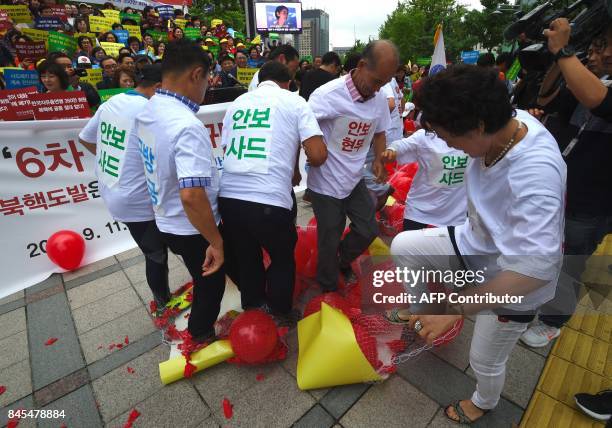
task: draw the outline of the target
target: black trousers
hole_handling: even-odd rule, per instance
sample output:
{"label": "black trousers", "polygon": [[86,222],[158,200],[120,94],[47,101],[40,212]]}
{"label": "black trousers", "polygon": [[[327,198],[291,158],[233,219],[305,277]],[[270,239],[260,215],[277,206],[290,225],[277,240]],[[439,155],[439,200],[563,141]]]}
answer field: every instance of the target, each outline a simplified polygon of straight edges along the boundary
{"label": "black trousers", "polygon": [[218,317],[225,288],[225,272],[223,266],[216,272],[208,276],[202,276],[202,268],[205,258],[205,252],[210,244],[200,235],[177,235],[160,232],[164,242],[174,253],[182,257],[193,280],[193,297],[191,313],[189,320],[188,329],[193,337],[204,336],[214,332],[214,324]]}
{"label": "black trousers", "polygon": [[[218,201],[223,223],[222,233],[224,238],[226,259],[231,271],[230,276],[240,289],[243,309],[259,307],[266,303],[274,312],[284,314],[291,311],[295,276],[295,267],[294,252],[297,239],[297,234],[292,211],[280,207],[235,199],[219,197]],[[271,263],[267,270],[264,268],[262,248],[270,255]]]}
{"label": "black trousers", "polygon": [[133,238],[145,256],[145,265],[147,282],[153,294],[156,303],[160,306],[164,306],[170,300],[170,292],[168,278],[168,247],[163,241],[159,230],[154,220],[140,222],[130,222],[124,223],[128,228]]}
{"label": "black trousers", "polygon": [[403,231],[408,231],[425,229],[428,225],[408,219],[404,218],[403,223]]}

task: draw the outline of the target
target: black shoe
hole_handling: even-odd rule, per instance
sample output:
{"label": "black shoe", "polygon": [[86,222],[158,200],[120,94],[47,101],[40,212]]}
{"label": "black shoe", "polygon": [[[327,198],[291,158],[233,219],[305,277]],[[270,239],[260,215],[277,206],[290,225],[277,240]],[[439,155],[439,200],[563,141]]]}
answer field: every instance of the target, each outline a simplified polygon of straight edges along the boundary
{"label": "black shoe", "polygon": [[346,285],[355,283],[359,280],[358,279],[356,275],[350,266],[349,267],[340,269],[341,273],[343,276]]}
{"label": "black shoe", "polygon": [[213,342],[217,339],[215,333],[214,329],[213,331],[196,336],[192,336],[192,341],[197,344],[202,345],[207,345]]}
{"label": "black shoe", "polygon": [[580,393],[575,395],[575,399],[576,403],[581,410],[592,418],[602,421],[610,420],[612,417],[612,390],[604,390],[594,395],[592,394]]}

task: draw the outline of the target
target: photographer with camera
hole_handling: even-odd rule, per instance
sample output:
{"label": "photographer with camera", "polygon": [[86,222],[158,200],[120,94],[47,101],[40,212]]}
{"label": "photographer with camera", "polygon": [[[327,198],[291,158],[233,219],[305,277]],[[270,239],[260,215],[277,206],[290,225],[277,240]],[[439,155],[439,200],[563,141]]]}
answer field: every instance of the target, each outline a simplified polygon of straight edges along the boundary
{"label": "photographer with camera", "polygon": [[[548,40],[548,46],[566,83],[566,88],[562,88],[555,100],[545,106],[546,112],[557,112],[557,117],[547,122],[547,126],[564,149],[563,154],[568,167],[567,200],[565,222],[564,252],[566,256],[564,271],[574,280],[579,282],[587,259],[606,235],[612,231],[612,182],[609,177],[609,163],[612,159],[612,92],[608,78],[612,71],[612,24],[608,24],[600,34],[593,39],[589,47],[587,68],[580,62],[570,44],[571,27],[567,19],[559,18],[551,22],[550,29],[543,31]],[[568,284],[569,293],[562,293],[560,284],[555,299],[542,307],[537,322],[522,335],[521,340],[530,347],[544,347],[560,334],[560,327],[569,320],[576,306],[574,287]],[[529,111],[537,117],[542,117],[545,111],[536,109]]]}

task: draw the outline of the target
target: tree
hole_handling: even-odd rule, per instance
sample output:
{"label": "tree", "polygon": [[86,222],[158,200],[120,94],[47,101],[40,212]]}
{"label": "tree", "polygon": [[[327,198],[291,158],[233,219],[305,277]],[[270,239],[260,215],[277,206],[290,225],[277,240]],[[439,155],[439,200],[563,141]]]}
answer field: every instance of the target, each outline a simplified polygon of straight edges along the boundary
{"label": "tree", "polygon": [[[226,27],[230,27],[237,31],[245,32],[246,16],[242,1],[238,0],[193,0],[193,4],[190,10],[191,15],[196,15],[205,20],[209,25],[211,20],[217,18],[222,19]],[[212,13],[205,13],[204,10],[211,5],[215,7]]]}
{"label": "tree", "polygon": [[434,48],[433,37],[438,24],[443,24],[444,39],[448,60],[458,57],[460,51],[469,48],[474,42],[474,38],[466,34],[463,18],[467,12],[466,7],[457,4],[454,0],[402,0],[379,30],[380,37],[392,40],[398,47],[403,60],[413,59],[431,56]]}
{"label": "tree", "polygon": [[507,0],[498,1],[496,0],[480,0],[483,7],[482,11],[473,10],[468,12],[465,17],[465,26],[468,33],[476,38],[479,43],[490,52],[495,48],[501,45],[504,41],[503,33],[507,26],[513,22],[516,18],[512,11],[499,11],[498,6],[508,6]]}

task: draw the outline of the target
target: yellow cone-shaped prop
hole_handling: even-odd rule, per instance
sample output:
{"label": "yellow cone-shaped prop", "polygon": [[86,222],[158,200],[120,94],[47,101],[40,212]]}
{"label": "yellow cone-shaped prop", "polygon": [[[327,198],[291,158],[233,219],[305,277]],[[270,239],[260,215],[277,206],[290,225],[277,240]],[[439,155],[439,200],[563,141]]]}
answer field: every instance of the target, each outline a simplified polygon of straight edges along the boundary
{"label": "yellow cone-shaped prop", "polygon": [[[197,367],[195,372],[208,368],[235,356],[229,340],[219,340],[192,354],[190,362]],[[185,356],[180,356],[166,361],[159,364],[159,370],[162,383],[166,385],[181,379],[184,377],[184,370],[186,363]]]}
{"label": "yellow cone-shaped prop", "polygon": [[368,248],[370,256],[389,256],[390,254],[390,250],[388,245],[384,243],[380,237],[377,237],[370,245]]}
{"label": "yellow cone-shaped prop", "polygon": [[383,378],[377,374],[361,351],[355,337],[354,330],[348,317],[338,310],[322,302],[320,311],[309,316],[298,322],[298,333],[299,351],[297,371],[297,380],[299,388],[303,390],[329,387],[340,385],[382,380]]}

